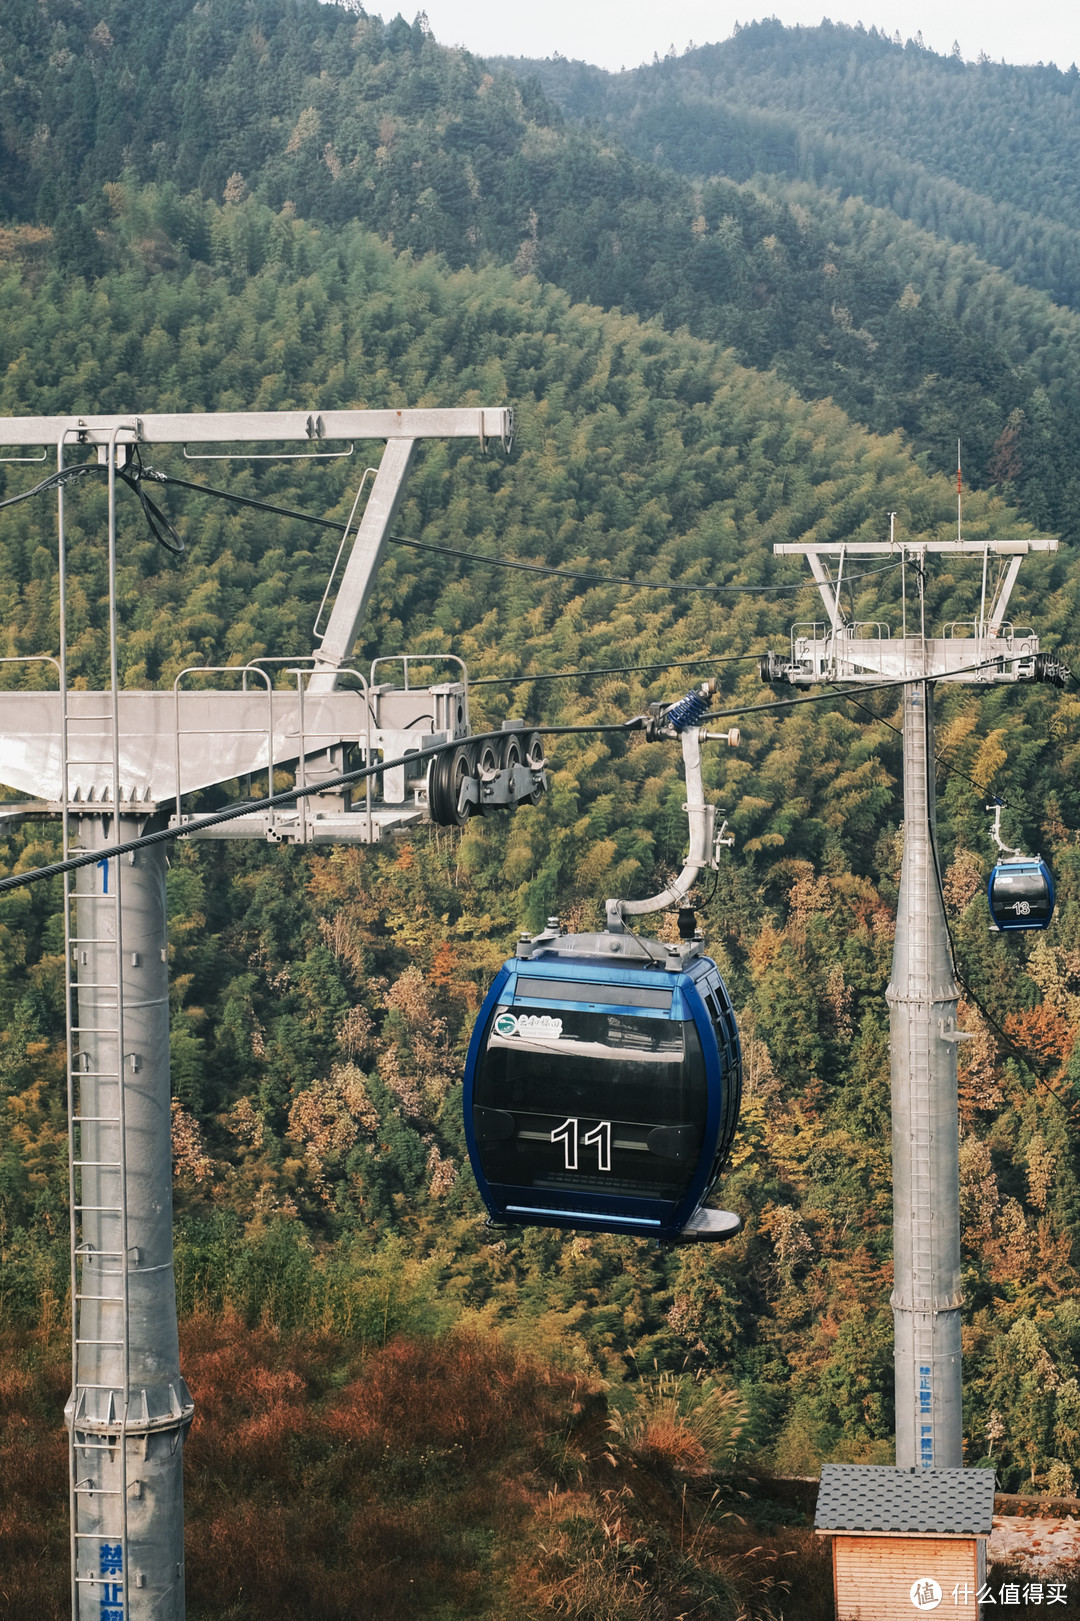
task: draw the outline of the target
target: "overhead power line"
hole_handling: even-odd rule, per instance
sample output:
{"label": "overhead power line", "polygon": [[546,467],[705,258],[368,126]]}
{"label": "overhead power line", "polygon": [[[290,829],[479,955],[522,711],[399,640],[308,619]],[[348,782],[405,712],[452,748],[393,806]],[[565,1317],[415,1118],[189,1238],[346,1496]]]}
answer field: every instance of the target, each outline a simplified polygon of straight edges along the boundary
{"label": "overhead power line", "polygon": [[[465,549],[399,535],[391,535],[387,537],[394,545],[486,566],[597,585],[614,585],[636,590],[658,590],[699,594],[765,595],[798,592],[813,584],[810,580],[773,585],[716,584],[673,580],[639,580],[631,577],[567,569],[556,566],[474,552]],[[341,522],[171,475],[142,464],[137,448],[132,470],[117,468],[117,475],[138,496],[152,534],[169,552],[182,553],[185,545],[174,527],[141,487],[145,481],[189,490],[237,505],[341,533]],[[106,464],[80,463],[56,472],[27,490],[0,501],[0,510],[88,475],[107,474]],[[846,578],[851,581],[900,569],[899,560]]]}
{"label": "overhead power line", "polygon": [[[678,581],[637,580],[630,577],[567,569],[521,560],[476,553],[463,549],[395,534],[388,537],[392,543],[412,549],[504,569],[587,582],[599,585],[618,585],[641,590],[664,590],[714,594],[761,594],[800,591],[813,583],[805,581],[776,585],[720,585]],[[163,483],[197,492],[243,506],[341,532],[340,521],[325,518],[214,487],[148,469],[145,475]],[[847,576],[850,580],[892,571],[902,566],[898,560],[858,575]]]}
{"label": "overhead power line", "polygon": [[[937,752],[934,757],[937,765],[947,774],[952,774],[960,777],[976,789],[980,795],[984,795],[989,791],[973,778],[950,761],[947,756]],[[838,693],[868,716],[891,731],[899,737],[903,736],[901,729],[876,714],[869,708],[848,692],[842,692],[833,686]],[[1013,808],[1008,800],[1001,798],[1000,802],[1004,808]]]}
{"label": "overhead power line", "polygon": [[[659,590],[708,594],[740,594],[757,595],[796,592],[810,587],[814,582],[807,580],[787,584],[769,585],[725,585],[670,581],[639,580],[628,577],[577,571],[469,552],[462,549],[391,535],[390,539],[393,543],[421,551],[433,552],[484,565],[591,583],[595,585],[614,585],[637,590]],[[860,579],[869,574],[892,572],[901,567],[900,561],[847,578]]]}
{"label": "overhead power line", "polygon": [[[160,482],[159,477],[148,468],[143,468],[138,446],[134,446],[133,468],[116,467],[115,476],[137,495],[152,536],[167,550],[176,556],[185,552],[184,542],[170,521],[143,488],[143,481],[148,477]],[[59,469],[27,490],[0,500],[0,510],[54,489],[61,489],[69,484],[97,476],[109,476],[108,463],[84,462]]]}

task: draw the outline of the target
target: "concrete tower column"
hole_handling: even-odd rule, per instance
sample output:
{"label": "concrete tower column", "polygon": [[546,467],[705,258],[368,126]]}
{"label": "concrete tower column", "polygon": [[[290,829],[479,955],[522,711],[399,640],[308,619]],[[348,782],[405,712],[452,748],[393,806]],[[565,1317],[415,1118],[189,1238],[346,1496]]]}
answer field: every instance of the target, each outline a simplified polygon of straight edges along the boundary
{"label": "concrete tower column", "polygon": [[896,1396],[896,1462],[898,1468],[962,1466],[961,1320],[956,1022],[958,995],[932,838],[934,811],[932,682],[916,682],[903,688],[904,847],[892,974],[886,997],[890,1009],[894,1226],[894,1312]]}
{"label": "concrete tower column", "polygon": [[[184,1610],[182,1444],[194,1407],[180,1373],[173,1261],[169,1017],[164,846],[157,845],[78,869],[75,882],[75,932],[72,940],[77,1010],[73,1049],[76,1325],[72,1395],[65,1415],[72,1437],[74,1621],[182,1621]],[[138,836],[140,820],[97,816],[80,817],[79,844],[91,850]]]}

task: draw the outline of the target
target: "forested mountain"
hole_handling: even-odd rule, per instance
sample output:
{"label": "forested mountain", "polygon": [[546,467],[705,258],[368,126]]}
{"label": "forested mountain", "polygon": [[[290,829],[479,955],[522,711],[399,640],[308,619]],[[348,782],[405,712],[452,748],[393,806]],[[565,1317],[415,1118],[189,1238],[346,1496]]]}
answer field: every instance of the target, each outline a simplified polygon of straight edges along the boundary
{"label": "forested mountain", "polygon": [[[884,1004],[897,859],[896,740],[888,722],[842,705],[829,715],[747,716],[744,747],[709,761],[711,789],[729,809],[740,849],[706,915],[710,943],[725,965],[746,1029],[752,1086],[728,1196],[748,1213],[747,1237],[720,1257],[654,1258],[645,1282],[614,1282],[622,1241],[527,1237],[493,1249],[476,1227],[477,1196],[463,1173],[456,1073],[470,1013],[515,929],[557,909],[587,923],[606,894],[649,886],[655,866],[677,862],[685,835],[680,774],[667,751],[604,740],[559,746],[551,793],[538,810],[381,850],[320,854],[206,846],[179,851],[172,870],[174,1029],[186,1298],[258,1300],[266,1263],[244,1255],[241,1218],[297,1220],[337,1247],[300,1291],[329,1290],[327,1311],[372,1238],[398,1227],[436,1250],[445,1287],[541,1346],[572,1343],[600,1369],[702,1346],[743,1383],[760,1440],[785,1464],[811,1462],[818,1449],[886,1447],[889,1428],[887,1069]],[[589,309],[506,269],[449,274],[434,261],[409,262],[354,227],[332,235],[249,202],[205,208],[212,264],[156,268],[179,249],[151,228],[158,194],[114,191],[117,267],[93,286],[50,270],[35,284],[12,267],[3,285],[4,410],[159,408],[514,399],[521,427],[511,460],[431,446],[412,482],[399,530],[471,551],[732,589],[730,597],[544,580],[397,551],[379,579],[362,651],[455,646],[480,679],[478,720],[619,721],[681,679],[628,675],[543,684],[519,673],[749,654],[783,642],[789,620],[815,613],[814,590],[777,591],[793,574],[770,556],[775,538],[878,535],[890,509],[908,532],[949,534],[954,510],[950,482],[921,472],[897,435],[879,440],[697,340]],[[1074,835],[1080,813],[1069,721],[1078,704],[1041,689],[944,696],[943,833],[966,968],[997,1020],[1059,1065],[1072,1044]],[[133,511],[125,516],[125,681],[167,684],[185,663],[304,650],[332,551],[295,521],[237,512],[192,494],[173,514],[190,547],[182,563],[164,560]],[[973,1248],[969,1286],[983,1371],[971,1384],[975,1446],[990,1403],[1005,1403],[1001,1291],[1020,1320],[1043,1279],[1072,1277],[1062,1247],[1074,1221],[1067,1111],[1034,1073],[1002,1063],[987,1027],[966,1087],[974,1197],[994,1241]],[[35,888],[4,897],[4,1277],[8,1311],[28,1311],[66,1246],[57,1070],[61,977],[51,896]],[[1031,952],[986,937],[976,882],[986,863],[982,789],[1002,790],[1021,807],[1015,833],[1055,854],[1064,911],[1054,936]],[[2,519],[9,653],[48,646],[52,611],[38,510],[23,503]],[[71,632],[77,673],[103,680],[102,491],[90,490],[67,510],[85,617]],[[1034,560],[1017,604],[1072,658],[1080,583],[1066,561]],[[284,466],[233,481],[295,508],[346,513],[348,465]],[[964,617],[977,584],[970,566],[943,570],[931,583],[933,617]],[[970,497],[968,533],[1014,534],[1017,519],[999,502]],[[1080,1348],[1057,1308],[1039,1327],[1068,1378]],[[888,614],[897,580],[856,581],[855,614]],[[731,700],[762,701],[753,659],[725,667]],[[1029,1156],[1049,1156],[1056,1172],[1031,1205],[1025,1191]],[[10,843],[10,863],[40,861],[44,835],[21,833]],[[568,1253],[590,1257],[585,1275],[558,1283]],[[233,270],[238,248],[267,260],[254,276]],[[1042,1436],[1031,1468],[1045,1470],[1054,1442]]]}
{"label": "forested mountain", "polygon": [[863,198],[952,241],[973,243],[984,259],[1072,304],[1080,290],[1080,74],[1076,65],[1021,68],[990,62],[981,51],[977,63],[937,55],[918,42],[842,24],[787,28],[773,19],[736,28],[732,38],[616,76],[564,58],[507,64],[538,76],[550,94],[573,115],[600,121],[635,152],[692,175],[725,174],[738,181],[769,172]]}
{"label": "forested mountain", "polygon": [[[395,544],[378,580],[358,654],[455,649],[471,666],[475,722],[617,723],[715,671],[724,708],[764,703],[756,657],[821,610],[815,587],[771,550],[779,540],[883,538],[891,511],[907,537],[954,533],[953,450],[964,435],[969,537],[1029,534],[1026,520],[1075,534],[1078,316],[961,246],[792,174],[684,176],[621,145],[618,128],[574,127],[538,87],[439,46],[425,28],[287,0],[163,2],[136,25],[129,7],[10,3],[0,15],[0,411],[5,413],[513,403],[519,420],[513,455],[428,444],[412,476],[396,533],[470,553],[453,561]],[[658,1253],[635,1241],[531,1232],[492,1239],[464,1161],[458,1080],[472,1014],[517,931],[556,910],[580,928],[598,920],[607,894],[644,894],[682,858],[684,789],[674,752],[632,735],[559,740],[541,806],[371,848],[311,851],[208,844],[177,847],[169,873],[180,1290],[184,1313],[383,1342],[397,1329],[458,1321],[576,1370],[618,1410],[629,1365],[675,1374],[687,1358],[735,1392],[756,1462],[804,1474],[825,1459],[891,1459],[891,1244],[886,987],[900,854],[898,713],[889,694],[745,715],[740,749],[708,756],[705,779],[738,839],[700,916],[740,1012],[749,1094],[724,1201],[744,1215],[744,1233],[723,1251]],[[941,689],[939,811],[945,890],[975,1039],[961,1050],[968,1461],[991,1455],[1007,1484],[1063,1492],[1080,1472],[1080,1316],[1075,1308],[1080,984],[1080,702],[1070,689]],[[190,492],[163,497],[188,549],[179,561],[157,549],[135,504],[121,507],[123,681],[165,687],[186,664],[305,652],[336,542],[327,532]],[[62,932],[54,887],[41,884],[0,896],[0,1328],[62,1318],[66,1273]],[[0,513],[4,655],[41,653],[57,639],[51,511],[30,501]],[[984,913],[987,794],[1006,797],[1008,833],[1054,862],[1060,914],[1037,942],[989,936]],[[100,686],[106,668],[105,490],[82,485],[66,498],[75,603],[68,633],[75,676]],[[212,483],[344,522],[360,468],[348,462],[231,467]],[[1067,548],[1026,562],[1012,605],[1068,663],[1080,663],[1080,573]],[[978,565],[947,559],[927,579],[931,623],[973,616]],[[850,617],[897,621],[896,571],[850,578]],[[2,838],[4,871],[38,866],[56,846],[52,828],[31,824]],[[634,586],[508,572],[506,557],[635,580]],[[274,1399],[299,1466],[312,1455],[288,1413],[291,1371]],[[788,44],[813,53],[848,36],[815,31]],[[28,489],[35,470],[5,466],[5,493]]]}
{"label": "forested mountain", "polygon": [[[830,398],[878,433],[902,426],[933,467],[948,468],[962,437],[969,481],[1008,492],[1035,524],[1072,536],[1078,504],[1073,470],[1080,460],[1080,318],[1053,307],[1047,295],[1018,285],[1023,270],[975,230],[950,233],[977,247],[949,252],[945,213],[914,213],[945,240],[901,224],[898,191],[867,193],[889,211],[840,206],[828,189],[737,184],[752,169],[799,173],[761,148],[749,159],[724,144],[716,100],[675,90],[697,53],[616,79],[588,70],[603,127],[568,125],[532,75],[521,80],[438,44],[421,24],[389,23],[321,4],[166,1],[146,20],[114,0],[91,29],[77,0],[58,0],[45,31],[35,0],[14,0],[0,18],[0,208],[55,227],[53,250],[67,268],[91,274],[105,269],[113,206],[108,188],[125,175],[160,186],[155,222],[175,246],[198,260],[208,253],[205,200],[237,202],[250,193],[273,209],[338,226],[355,218],[403,250],[442,253],[451,265],[511,262],[587,302],[632,311],[731,347],[747,366],[775,369],[807,397]],[[859,97],[867,74],[914,73],[922,98],[944,73],[940,95],[977,73],[843,29],[790,33],[761,25],[704,54],[711,64],[747,52],[753,82],[759,57],[807,56],[806,83],[832,82],[851,50]],[[675,100],[677,129],[699,114],[705,125],[688,147],[695,175],[672,175],[680,155],[632,133],[649,109]],[[992,72],[1017,75],[1039,107],[1024,124],[1052,130],[1075,80],[1045,69],[1057,91],[1015,69]],[[1080,265],[1079,238],[1053,247],[1026,225],[1022,233],[1040,264]],[[585,69],[530,63],[556,94]],[[816,152],[834,140],[800,118],[800,131]],[[850,193],[860,187],[829,171],[824,183]],[[980,204],[1001,221],[1006,204],[986,196]],[[235,264],[257,269],[255,243]],[[1051,223],[1071,233],[1067,209]],[[918,189],[916,164],[903,184]],[[1032,273],[1033,287],[1058,285]]]}

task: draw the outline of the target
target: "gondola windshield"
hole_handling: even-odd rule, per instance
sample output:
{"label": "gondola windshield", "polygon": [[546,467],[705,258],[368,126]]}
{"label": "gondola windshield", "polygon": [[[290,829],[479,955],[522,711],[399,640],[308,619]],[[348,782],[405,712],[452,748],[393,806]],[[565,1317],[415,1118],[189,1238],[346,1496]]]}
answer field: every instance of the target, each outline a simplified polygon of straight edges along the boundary
{"label": "gondola windshield", "polygon": [[[474,1096],[474,1132],[483,1149],[486,1174],[492,1182],[539,1189],[565,1189],[678,1201],[686,1196],[696,1173],[708,1107],[706,1070],[700,1037],[692,1018],[674,1020],[658,1010],[596,1011],[562,1005],[530,1006],[528,1012],[504,1005],[495,1008],[476,1078]],[[593,987],[598,998],[612,987]],[[672,993],[656,992],[670,1004]]]}

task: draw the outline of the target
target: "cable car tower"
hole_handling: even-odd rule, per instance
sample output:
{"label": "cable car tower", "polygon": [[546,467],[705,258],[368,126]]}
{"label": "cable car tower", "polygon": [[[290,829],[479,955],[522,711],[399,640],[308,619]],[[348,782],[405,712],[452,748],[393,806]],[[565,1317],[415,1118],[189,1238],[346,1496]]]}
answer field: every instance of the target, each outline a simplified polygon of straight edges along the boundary
{"label": "cable car tower", "polygon": [[[468,672],[452,656],[414,653],[376,659],[366,675],[348,662],[416,449],[423,438],[473,438],[510,447],[514,419],[509,408],[8,418],[0,422],[0,445],[45,450],[0,459],[41,462],[55,449],[58,498],[59,646],[58,655],[0,661],[40,690],[4,690],[0,734],[0,783],[29,798],[3,807],[4,822],[39,816],[61,821],[64,857],[101,854],[64,875],[71,1234],[72,1392],[65,1414],[70,1437],[72,1621],[182,1621],[184,1606],[182,1452],[194,1405],[180,1372],[173,1263],[168,979],[163,841],[113,853],[154,829],[281,842],[377,842],[385,831],[429,819],[460,826],[473,808],[535,802],[547,784],[538,737],[510,730],[493,746],[469,745]],[[122,480],[135,488],[158,539],[166,519],[142,491],[141,449],[154,445],[197,446],[192,459],[339,457],[372,440],[386,441],[377,471],[364,471],[317,620],[311,656],[180,671],[170,690],[136,691],[121,687],[118,650],[117,499]],[[69,657],[71,562],[65,526],[65,483],[90,471],[106,476],[108,487],[108,686],[99,692],[74,688]],[[207,830],[191,818],[190,795],[217,784],[233,785],[233,819]],[[383,774],[381,794],[355,802],[341,774],[382,760],[398,762]],[[289,804],[266,804],[283,772],[303,794]],[[416,671],[442,665],[444,680],[416,685]],[[380,669],[399,680],[376,681]]]}
{"label": "cable car tower", "polygon": [[[1069,672],[1040,651],[1037,635],[1005,620],[1010,596],[1025,555],[1057,551],[1057,539],[967,542],[961,537],[959,515],[956,541],[897,542],[892,514],[889,542],[776,544],[775,554],[805,555],[821,592],[828,623],[795,624],[787,657],[766,653],[760,666],[763,680],[804,686],[835,681],[874,683],[903,681],[904,844],[892,973],[886,996],[890,1011],[894,1233],[894,1291],[897,1469],[962,1467],[961,1295],[956,1044],[967,1037],[956,1026],[958,997],[935,848],[933,691],[936,682],[981,685],[1034,680],[1062,686]],[[844,572],[850,559],[894,557],[902,570],[900,636],[883,623],[847,623],[840,603]],[[931,557],[980,558],[983,580],[977,617],[945,625],[937,636],[925,635],[925,578]],[[917,580],[918,610],[909,623],[907,588],[909,573]]]}

